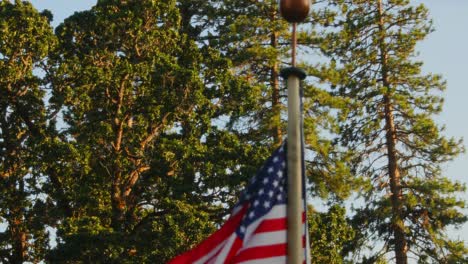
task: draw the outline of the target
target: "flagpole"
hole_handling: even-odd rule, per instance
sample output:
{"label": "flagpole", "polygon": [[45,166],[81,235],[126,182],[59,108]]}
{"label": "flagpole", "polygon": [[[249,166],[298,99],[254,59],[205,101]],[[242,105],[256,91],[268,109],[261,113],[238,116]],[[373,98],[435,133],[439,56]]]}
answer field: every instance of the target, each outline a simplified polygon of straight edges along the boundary
{"label": "flagpole", "polygon": [[288,124],[287,133],[288,137],[287,148],[288,178],[288,194],[287,213],[288,229],[287,233],[288,251],[287,264],[302,264],[305,258],[305,254],[303,244],[303,232],[302,215],[304,204],[302,200],[302,192],[303,188],[302,183],[302,131],[301,127],[302,121],[300,90],[300,81],[305,79],[306,75],[304,71],[296,67],[296,42],[297,44],[296,31],[297,22],[301,22],[308,16],[310,4],[309,0],[280,0],[280,11],[282,16],[289,22],[293,23],[292,28],[292,46],[291,67],[281,70],[281,76],[287,80],[288,100]]}
{"label": "flagpole", "polygon": [[287,131],[288,135],[287,149],[288,175],[288,202],[287,206],[288,222],[288,264],[303,263],[304,252],[302,242],[303,229],[302,220],[303,203],[302,198],[302,153],[301,134],[300,87],[300,80],[305,77],[304,72],[297,68],[291,67],[282,71],[282,76],[287,79],[288,99],[288,127]]}

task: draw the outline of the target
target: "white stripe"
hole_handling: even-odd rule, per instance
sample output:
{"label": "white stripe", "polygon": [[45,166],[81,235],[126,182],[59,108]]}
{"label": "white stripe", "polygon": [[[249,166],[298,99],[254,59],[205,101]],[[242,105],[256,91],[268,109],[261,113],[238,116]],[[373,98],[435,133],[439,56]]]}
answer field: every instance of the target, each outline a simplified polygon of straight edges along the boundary
{"label": "white stripe", "polygon": [[310,242],[308,230],[309,227],[307,221],[307,203],[304,199],[302,200],[306,216],[305,222],[303,225],[303,234],[305,234],[305,263],[307,264],[311,264],[311,257],[310,246]]}
{"label": "white stripe", "polygon": [[[269,232],[262,234],[255,234],[254,232],[262,221],[266,219],[275,219],[282,218],[286,217],[287,209],[287,204],[282,204],[273,206],[271,210],[264,216],[258,219],[254,222],[248,226],[244,238],[244,245],[242,249],[249,247],[259,246],[254,243],[263,243],[260,241],[266,241],[275,242],[274,245],[279,243],[274,240],[264,238],[270,234],[279,232]],[[229,238],[224,240],[221,244],[217,246],[208,253],[201,258],[197,260],[194,264],[202,264],[211,258],[221,249],[221,252],[215,258],[210,261],[210,263],[217,264],[223,264],[236,238],[236,234],[234,232]],[[240,212],[243,206],[237,206],[233,211],[230,217],[231,218]],[[265,263],[286,263],[284,262],[272,262],[266,261]],[[267,260],[275,261],[276,258],[268,258]],[[256,262],[244,262],[247,263],[258,263]],[[252,242],[249,240],[253,240]]]}
{"label": "white stripe", "polygon": [[275,244],[282,244],[287,242],[287,232],[288,231],[284,230],[283,231],[267,232],[254,234],[248,242],[243,246],[242,250],[247,249],[253,247],[270,245]]}
{"label": "white stripe", "polygon": [[199,259],[196,261],[192,263],[194,264],[201,264],[206,263],[207,259],[208,260],[218,252],[218,250],[226,244],[227,240],[223,240],[223,242],[221,243],[213,249],[208,253],[204,255]]}
{"label": "white stripe", "polygon": [[231,249],[233,244],[237,238],[237,237],[236,233],[233,233],[227,240],[227,241],[225,245],[221,250],[221,252],[208,264],[221,264],[225,263],[225,261]]}
{"label": "white stripe", "polygon": [[235,216],[236,214],[240,212],[243,207],[243,205],[238,205],[240,206],[237,206],[233,209],[229,218],[231,218]]}
{"label": "white stripe", "polygon": [[[271,208],[271,210],[261,219],[274,219],[279,218],[286,217],[287,213],[287,205],[285,204],[279,204],[281,205],[276,205]],[[304,210],[303,208],[301,214],[305,211]]]}
{"label": "white stripe", "polygon": [[304,255],[305,257],[306,264],[310,264],[311,260],[311,256],[309,244],[306,244]]}
{"label": "white stripe", "polygon": [[259,219],[271,219],[282,218],[286,217],[287,213],[287,205],[283,204],[279,205],[277,205],[273,206],[269,212],[266,215]]}
{"label": "white stripe", "polygon": [[[283,204],[279,205],[277,205],[273,206],[269,212],[264,216],[258,219],[247,227],[244,237],[244,243],[245,243],[251,239],[251,237],[254,233],[257,228],[262,221],[267,219],[270,220],[274,219],[285,218],[287,215],[287,205]],[[301,212],[301,216],[302,218],[302,214]]]}
{"label": "white stripe", "polygon": [[278,257],[275,257],[260,259],[244,261],[245,262],[241,262],[238,264],[282,264],[286,263],[286,256],[282,256]]}
{"label": "white stripe", "polygon": [[[287,209],[287,205],[285,204],[279,204],[281,205],[276,205],[272,207],[270,211],[264,216],[260,219],[270,219],[281,218],[286,216]],[[233,209],[233,210],[230,217],[228,218],[231,218],[235,216],[236,214],[240,212],[243,207],[244,206],[238,206]]]}
{"label": "white stripe", "polygon": [[245,234],[243,239],[244,243],[248,242],[255,231],[262,221],[266,219],[273,219],[282,218],[286,217],[286,209],[287,209],[286,205],[276,205],[272,207],[272,208],[267,214],[253,222],[247,227]]}
{"label": "white stripe", "polygon": [[[199,259],[196,261],[192,263],[194,264],[203,264],[215,255],[221,247],[224,247],[229,240],[231,238],[226,238],[228,239],[225,239],[217,246],[208,253],[204,255]],[[229,219],[235,216],[240,212],[243,207],[242,205],[241,205],[234,208]],[[219,257],[217,257],[210,261],[210,263],[215,263],[212,261],[214,261]],[[234,236],[235,238],[235,234],[234,232],[231,236],[231,237]],[[230,245],[228,245],[229,247],[230,249]]]}
{"label": "white stripe", "polygon": [[[265,232],[259,233],[255,233],[251,236],[250,240],[244,242],[244,244],[242,248],[242,250],[254,247],[261,246],[266,246],[276,244],[280,244],[287,243],[287,230],[280,230],[282,231]],[[305,232],[305,228],[303,228],[302,235],[304,236]]]}

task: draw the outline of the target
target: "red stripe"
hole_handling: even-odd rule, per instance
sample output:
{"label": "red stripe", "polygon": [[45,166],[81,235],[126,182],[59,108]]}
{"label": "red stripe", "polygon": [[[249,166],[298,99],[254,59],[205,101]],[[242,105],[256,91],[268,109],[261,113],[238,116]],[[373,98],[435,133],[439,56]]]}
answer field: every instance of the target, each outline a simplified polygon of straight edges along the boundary
{"label": "red stripe", "polygon": [[[287,255],[287,242],[282,244],[277,244],[265,246],[259,246],[250,248],[243,250],[230,262],[224,262],[227,263],[237,263],[250,260],[267,258],[285,256]],[[303,247],[305,250],[306,239],[305,235],[302,238]]]}
{"label": "red stripe", "polygon": [[[222,228],[213,234],[200,244],[193,249],[171,260],[168,264],[182,264],[191,263],[201,258],[205,255],[209,253],[215,248],[225,241],[229,236],[233,234],[240,223],[248,207],[244,206],[237,214],[229,219],[222,227]],[[237,236],[230,249],[227,257],[224,263],[235,263],[253,259],[269,258],[272,257],[283,256],[287,254],[287,244],[278,244],[266,246],[253,247],[242,251],[236,256],[237,252],[242,248],[243,242]],[[258,233],[279,231],[287,229],[287,222],[286,218],[278,218],[276,219],[267,219],[263,220],[254,233]],[[219,253],[223,250],[222,246],[207,262],[217,257]],[[302,214],[302,222],[304,223],[306,219],[306,215],[304,211]],[[303,237],[303,244],[305,247],[305,237]]]}
{"label": "red stripe", "polygon": [[224,262],[225,263],[231,263],[231,259],[233,259],[236,255],[238,253],[239,249],[241,249],[243,245],[243,242],[237,235],[236,238]]}
{"label": "red stripe", "polygon": [[256,229],[254,233],[271,232],[283,230],[287,229],[287,222],[286,218],[279,218],[277,219],[269,219],[262,221],[262,222]]}
{"label": "red stripe", "polygon": [[220,247],[212,257],[205,261],[205,263],[210,263],[213,259],[217,258],[219,254],[222,250],[224,247]]}
{"label": "red stripe", "polygon": [[229,219],[220,229],[210,236],[200,244],[193,249],[175,258],[168,262],[168,264],[184,264],[191,263],[201,258],[208,253],[225,240],[233,233],[239,225],[245,212],[246,212],[247,206],[244,206],[237,214]]}
{"label": "red stripe", "polygon": [[283,244],[279,244],[266,246],[262,246],[250,248],[242,251],[233,259],[231,263],[237,263],[250,260],[257,259],[268,258],[272,257],[285,256],[287,253],[287,244],[285,243]]}
{"label": "red stripe", "polygon": [[[271,232],[285,230],[287,229],[287,218],[279,218],[275,219],[267,219],[262,221],[262,222],[257,228],[254,233]],[[306,215],[303,211],[302,218],[302,223],[305,223],[306,219]]]}
{"label": "red stripe", "polygon": [[[223,263],[227,263],[237,254],[238,250],[242,247],[243,243],[243,241],[237,236],[236,236],[234,241],[233,244],[232,244],[228,254],[224,260],[223,259]],[[214,260],[216,260],[216,259],[224,248],[225,247],[221,247],[216,253],[215,255],[214,255],[209,259],[204,262],[205,263],[209,263]],[[219,263],[220,260],[217,260],[216,263]]]}

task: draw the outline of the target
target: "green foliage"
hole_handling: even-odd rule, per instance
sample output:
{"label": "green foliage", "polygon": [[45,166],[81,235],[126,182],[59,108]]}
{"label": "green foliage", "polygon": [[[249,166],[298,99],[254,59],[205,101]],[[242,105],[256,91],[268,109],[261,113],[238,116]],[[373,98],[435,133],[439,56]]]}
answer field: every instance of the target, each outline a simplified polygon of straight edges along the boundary
{"label": "green foliage", "polygon": [[185,201],[171,201],[167,199],[166,203],[171,207],[170,212],[159,213],[145,212],[140,223],[134,228],[134,232],[123,240],[121,235],[111,229],[97,217],[83,217],[79,219],[69,219],[63,225],[58,235],[64,238],[62,245],[53,250],[49,256],[49,261],[53,263],[152,263],[166,262],[175,255],[186,250],[189,242],[193,247],[193,241],[199,241],[214,231],[207,214],[202,211],[198,206],[191,206]]}
{"label": "green foliage", "polygon": [[328,211],[324,213],[314,212],[311,210],[308,211],[308,218],[310,238],[311,258],[311,263],[324,263],[339,264],[343,263],[347,253],[345,250],[347,244],[352,242],[356,232],[347,221],[344,208],[334,204]]}
{"label": "green foliage", "polygon": [[[186,250],[208,234],[207,230],[222,219],[242,185],[266,154],[263,147],[241,141],[237,135],[226,130],[221,118],[242,106],[223,102],[235,102],[247,86],[230,73],[230,61],[222,58],[216,50],[195,42],[193,33],[184,22],[190,14],[178,8],[175,1],[100,1],[90,10],[74,14],[56,29],[60,44],[53,59],[51,108],[62,111],[66,127],[58,136],[71,154],[57,170],[68,172],[50,184],[58,204],[70,204],[62,224],[58,228],[59,244],[49,257],[52,262],[68,256],[70,261],[98,260],[102,262],[162,260]],[[92,247],[92,240],[100,240],[101,248]],[[163,250],[164,246],[173,245],[172,250]],[[64,196],[60,191],[64,187],[67,191]],[[180,211],[175,208],[193,208]],[[186,236],[180,229],[186,227]],[[154,241],[150,247],[148,240]]]}
{"label": "green foliage", "polygon": [[[227,122],[229,129],[242,136],[243,140],[256,142],[270,146],[278,145],[286,136],[286,93],[285,86],[279,76],[280,68],[290,67],[290,26],[279,16],[277,1],[217,1],[216,16],[213,20],[213,28],[206,37],[210,45],[220,50],[222,54],[232,61],[232,68],[236,75],[246,81],[248,85],[239,101],[249,102],[244,106],[230,113]],[[312,181],[311,190],[311,195],[326,198],[332,197],[337,200],[343,200],[360,184],[360,180],[350,177],[350,172],[345,162],[349,157],[345,150],[338,147],[332,140],[338,130],[337,121],[334,117],[334,111],[345,106],[344,101],[332,95],[315,84],[317,78],[308,78],[304,86],[304,127],[306,145],[308,149],[307,173]],[[308,21],[305,25],[298,28],[299,59],[307,55],[313,55],[316,38],[311,28],[313,21]],[[307,60],[299,60],[301,66],[314,77],[316,76],[314,65]]]}
{"label": "green foliage", "polygon": [[0,1],[0,8],[0,225],[6,229],[0,233],[0,263],[22,263],[26,261],[37,262],[43,259],[47,249],[49,237],[45,226],[50,223],[46,213],[50,205],[44,197],[38,187],[43,180],[39,173],[40,161],[37,156],[39,140],[43,132],[46,112],[43,100],[45,93],[41,86],[42,82],[35,71],[39,71],[46,57],[56,42],[49,24],[49,18],[38,12],[30,3],[18,1]]}
{"label": "green foliage", "polygon": [[[321,49],[330,59],[328,67],[323,67],[319,75],[322,81],[329,84],[333,93],[346,99],[348,108],[340,113],[341,144],[355,153],[352,166],[356,175],[365,177],[372,187],[365,186],[361,196],[365,199],[366,207],[357,210],[354,221],[358,229],[366,231],[360,239],[363,245],[381,240],[384,247],[369,258],[376,260],[391,251],[407,251],[415,257],[439,263],[446,263],[451,256],[462,256],[464,249],[453,245],[462,245],[447,238],[445,234],[446,227],[466,222],[466,217],[461,211],[466,205],[456,194],[465,191],[465,187],[442,176],[441,164],[451,160],[463,151],[461,141],[443,136],[443,129],[431,119],[442,110],[443,99],[440,94],[445,88],[445,83],[439,75],[422,75],[421,70],[422,63],[415,60],[415,45],[433,30],[425,6],[410,6],[408,1],[332,1],[321,13],[324,29],[321,40]],[[330,24],[336,27],[327,31]],[[398,249],[405,242],[406,248]],[[396,234],[401,231],[402,237]]]}
{"label": "green foliage", "polygon": [[[66,198],[71,206],[69,214],[58,228],[59,244],[49,257],[50,261],[83,261],[90,260],[107,263],[154,259],[167,259],[171,251],[156,250],[158,244],[174,245],[173,251],[185,249],[201,239],[211,225],[203,211],[214,206],[200,200],[194,179],[199,167],[184,171],[190,164],[198,166],[193,157],[202,151],[201,137],[209,134],[211,118],[215,111],[210,92],[204,85],[205,78],[217,78],[215,74],[206,77],[201,66],[205,61],[194,42],[180,32],[180,17],[174,1],[101,1],[90,10],[74,14],[56,29],[60,44],[53,62],[54,71],[51,76],[53,88],[52,107],[63,110],[66,128],[62,133],[70,149],[76,150],[77,158],[65,161],[63,166],[70,169],[69,174],[61,175],[58,181],[61,185],[52,184],[53,189],[65,187],[72,196],[64,197],[56,195],[57,200]],[[169,235],[185,225],[189,226],[187,237]],[[194,212],[187,209],[178,209],[195,207],[201,212]],[[155,241],[150,247],[147,240]],[[167,236],[165,240],[153,240]],[[93,245],[98,240],[100,247]]]}
{"label": "green foliage", "polygon": [[[269,154],[285,137],[287,99],[279,74],[281,68],[288,67],[290,36],[288,24],[279,17],[276,1],[192,0],[100,0],[89,10],[75,13],[58,26],[54,36],[49,25],[53,15],[46,10],[39,14],[28,2],[0,0],[0,226],[7,228],[0,235],[0,263],[34,262],[67,263],[163,263],[193,246],[210,234],[229,212],[239,192]],[[463,150],[459,141],[447,138],[431,117],[441,111],[444,82],[439,75],[421,75],[421,62],[414,62],[414,46],[432,30],[424,7],[409,7],[407,1],[385,1],[384,31],[375,2],[344,0],[315,3],[311,19],[298,28],[300,66],[310,74],[304,83],[304,124],[308,175],[311,181],[309,194],[324,199],[331,209],[323,213],[311,212],[309,220],[313,263],[349,263],[348,254],[354,255],[353,263],[387,263],[387,252],[394,250],[394,224],[402,225],[409,250],[423,263],[463,263],[468,258],[464,243],[446,238],[446,227],[464,224],[466,216],[460,212],[466,206],[455,194],[464,190],[464,186],[442,176],[441,164],[452,159]],[[402,193],[400,222],[394,220],[395,203],[389,192],[385,113],[388,105],[393,108],[398,166],[400,170]],[[340,205],[358,189],[365,203],[350,221]],[[385,248],[368,256],[361,251],[378,240]],[[311,64],[308,56],[315,58],[318,49],[326,56],[322,63]],[[54,229],[57,245],[50,249],[48,228]]]}

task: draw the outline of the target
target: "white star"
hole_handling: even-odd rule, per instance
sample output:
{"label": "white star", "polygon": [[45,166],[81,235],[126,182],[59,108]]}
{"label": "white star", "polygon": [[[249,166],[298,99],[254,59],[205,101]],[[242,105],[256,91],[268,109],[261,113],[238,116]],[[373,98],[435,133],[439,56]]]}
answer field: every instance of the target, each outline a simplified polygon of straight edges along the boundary
{"label": "white star", "polygon": [[260,195],[264,194],[264,190],[262,189],[259,190],[259,195]]}
{"label": "white star", "polygon": [[274,187],[277,187],[279,183],[276,179],[273,183]]}
{"label": "white star", "polygon": [[280,191],[283,191],[284,188],[281,186],[279,188]]}
{"label": "white star", "polygon": [[273,167],[269,167],[268,169],[268,173],[273,173],[274,169]]}
{"label": "white star", "polygon": [[269,191],[269,194],[268,194],[270,198],[273,197],[274,193],[273,191]]}
{"label": "white star", "polygon": [[269,201],[265,201],[264,203],[264,207],[267,208],[271,207],[270,206],[270,202]]}
{"label": "white star", "polygon": [[282,200],[282,195],[280,194],[277,195],[277,200]]}
{"label": "white star", "polygon": [[257,200],[255,200],[254,203],[254,207],[258,206],[259,205],[259,201]]}
{"label": "white star", "polygon": [[286,163],[284,160],[281,164],[282,168],[285,168],[286,167]]}
{"label": "white star", "polygon": [[244,233],[246,228],[244,226],[240,226],[240,232],[243,233]]}
{"label": "white star", "polygon": [[263,181],[264,184],[267,184],[269,180],[268,178],[265,178]]}
{"label": "white star", "polygon": [[249,218],[253,218],[255,214],[254,211],[251,211],[249,214]]}
{"label": "white star", "polygon": [[279,159],[278,156],[276,156],[273,158],[273,162],[276,162],[274,163],[278,162]]}
{"label": "white star", "polygon": [[282,172],[281,170],[277,172],[277,176],[280,178],[284,177],[283,176],[283,170]]}

